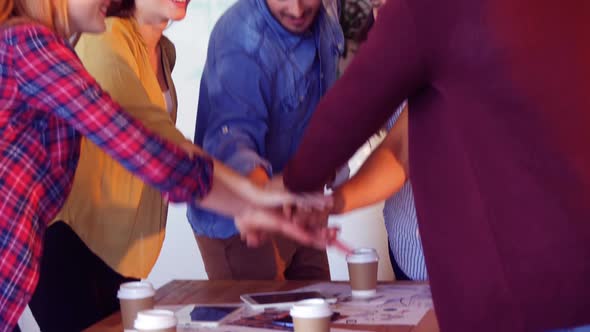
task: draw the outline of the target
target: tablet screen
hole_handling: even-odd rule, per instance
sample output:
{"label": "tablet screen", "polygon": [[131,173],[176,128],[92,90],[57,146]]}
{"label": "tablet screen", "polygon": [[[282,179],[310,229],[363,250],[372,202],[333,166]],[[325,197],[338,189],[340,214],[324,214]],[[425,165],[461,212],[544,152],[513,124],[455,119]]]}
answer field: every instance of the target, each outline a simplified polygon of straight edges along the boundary
{"label": "tablet screen", "polygon": [[191,321],[195,322],[204,321],[213,322],[220,321],[228,315],[235,311],[239,307],[223,306],[195,306],[190,313]]}

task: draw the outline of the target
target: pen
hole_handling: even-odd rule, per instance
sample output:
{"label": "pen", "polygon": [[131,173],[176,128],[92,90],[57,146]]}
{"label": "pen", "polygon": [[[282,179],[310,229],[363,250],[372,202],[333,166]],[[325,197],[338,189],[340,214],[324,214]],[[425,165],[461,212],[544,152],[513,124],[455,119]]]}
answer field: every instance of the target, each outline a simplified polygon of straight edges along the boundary
{"label": "pen", "polygon": [[277,326],[291,328],[292,330],[293,326],[293,322],[274,321],[273,322],[272,320],[271,324]]}

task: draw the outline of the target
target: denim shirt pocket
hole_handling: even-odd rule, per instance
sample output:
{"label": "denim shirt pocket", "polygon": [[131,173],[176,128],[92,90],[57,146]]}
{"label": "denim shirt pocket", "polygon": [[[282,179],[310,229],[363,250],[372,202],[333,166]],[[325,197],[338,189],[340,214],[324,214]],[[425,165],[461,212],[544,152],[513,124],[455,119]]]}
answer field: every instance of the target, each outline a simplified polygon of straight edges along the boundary
{"label": "denim shirt pocket", "polygon": [[303,126],[303,122],[305,121],[310,106],[308,93],[311,82],[306,76],[294,84],[292,88],[287,90],[287,94],[281,98],[279,109],[279,111],[276,117],[277,124],[276,128],[278,128],[281,135],[293,136],[293,130]]}
{"label": "denim shirt pocket", "polygon": [[273,168],[279,170],[294,152],[299,140],[309,113],[309,99],[308,92],[311,81],[305,79],[301,79],[296,85],[291,84],[282,89],[283,95],[278,97],[271,116],[271,124],[267,141],[267,154],[272,157]]}

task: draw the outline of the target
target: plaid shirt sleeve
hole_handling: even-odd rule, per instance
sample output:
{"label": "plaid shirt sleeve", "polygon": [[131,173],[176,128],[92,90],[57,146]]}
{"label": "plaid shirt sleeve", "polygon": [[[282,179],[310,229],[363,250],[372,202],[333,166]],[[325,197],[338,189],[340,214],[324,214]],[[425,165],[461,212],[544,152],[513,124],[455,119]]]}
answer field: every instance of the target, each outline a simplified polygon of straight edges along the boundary
{"label": "plaid shirt sleeve", "polygon": [[188,201],[205,196],[210,191],[213,169],[213,163],[209,157],[199,156],[192,159],[178,147],[149,132],[138,122],[123,112],[120,108],[86,71],[72,49],[60,38],[47,28],[35,25],[29,25],[21,41],[15,44],[16,60],[15,67],[20,93],[25,95],[29,105],[39,110],[50,112],[63,119],[121,163],[126,168],[151,185],[168,194],[171,201]]}

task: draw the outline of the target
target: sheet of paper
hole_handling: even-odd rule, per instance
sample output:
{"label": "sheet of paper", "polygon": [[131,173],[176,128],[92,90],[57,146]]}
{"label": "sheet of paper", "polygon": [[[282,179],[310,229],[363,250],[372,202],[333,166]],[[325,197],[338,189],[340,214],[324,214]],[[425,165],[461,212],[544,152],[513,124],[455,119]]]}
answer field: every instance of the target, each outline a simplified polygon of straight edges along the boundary
{"label": "sheet of paper", "polygon": [[[277,330],[264,329],[258,328],[254,328],[235,326],[221,326],[223,327],[209,328],[192,328],[178,329],[179,332],[272,332]],[[364,331],[352,330],[337,328],[331,328],[329,332],[370,332],[368,331]]]}
{"label": "sheet of paper", "polygon": [[210,327],[212,328],[204,327],[184,327],[176,329],[179,332],[244,332],[267,331],[272,331],[274,330],[260,329],[253,328],[234,326],[222,326],[218,327]]}
{"label": "sheet of paper", "polygon": [[[214,327],[204,327],[180,325],[176,328],[180,332],[261,332],[268,331],[272,332],[283,331],[292,331],[294,330],[290,327],[281,326],[273,324],[273,321],[289,315],[289,310],[278,310],[268,309],[263,311],[250,309],[248,306],[244,306],[236,312],[235,319],[229,321],[222,326]],[[350,332],[350,330],[339,328],[331,328],[330,332]],[[167,306],[168,311],[176,309],[178,314],[178,306]],[[355,331],[358,332],[364,332],[362,331]]]}
{"label": "sheet of paper", "polygon": [[[351,296],[350,286],[342,283],[320,283],[298,289],[304,291],[315,290],[338,300],[332,307],[333,311],[339,313],[341,317],[337,319],[334,323],[356,325],[417,325],[425,315],[433,306],[429,285],[415,285],[399,284],[379,285],[375,296],[363,299],[358,299]],[[288,316],[288,311],[278,310],[255,311],[244,305],[239,311],[238,318],[229,322],[230,325],[214,328],[183,328],[178,331],[195,332],[239,332],[262,331],[290,331],[290,329],[272,324],[273,320],[279,319],[283,316]],[[174,306],[166,306],[174,311]],[[336,328],[332,331],[341,331]]]}
{"label": "sheet of paper", "polygon": [[320,283],[299,289],[302,290],[311,290],[318,291],[328,296],[337,297],[337,302],[332,307],[334,311],[339,313],[345,317],[336,321],[336,323],[349,324],[355,325],[359,324],[368,325],[417,325],[423,317],[433,306],[430,288],[428,285],[407,285],[401,284],[379,285],[375,296],[364,299],[352,298],[350,286],[346,284]]}

